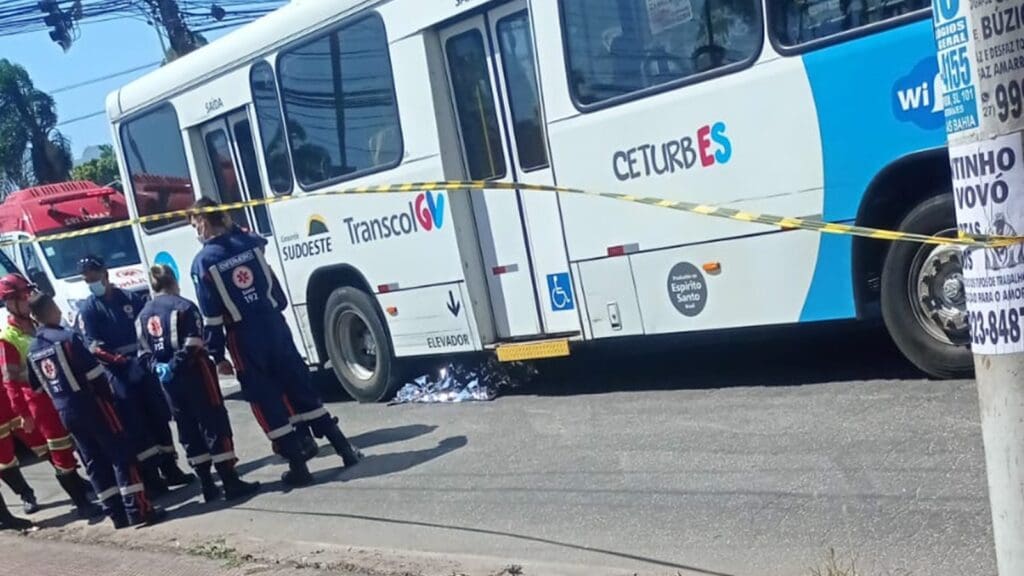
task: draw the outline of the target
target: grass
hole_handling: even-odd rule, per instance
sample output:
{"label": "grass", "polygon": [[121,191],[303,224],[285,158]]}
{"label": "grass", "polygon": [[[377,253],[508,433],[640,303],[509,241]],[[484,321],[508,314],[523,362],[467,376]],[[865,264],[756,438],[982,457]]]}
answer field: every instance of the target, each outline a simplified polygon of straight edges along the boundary
{"label": "grass", "polygon": [[219,539],[192,546],[185,551],[190,555],[205,558],[211,560],[224,562],[227,567],[237,567],[243,565],[249,558],[245,555],[240,555],[236,549],[226,545],[225,539]]}

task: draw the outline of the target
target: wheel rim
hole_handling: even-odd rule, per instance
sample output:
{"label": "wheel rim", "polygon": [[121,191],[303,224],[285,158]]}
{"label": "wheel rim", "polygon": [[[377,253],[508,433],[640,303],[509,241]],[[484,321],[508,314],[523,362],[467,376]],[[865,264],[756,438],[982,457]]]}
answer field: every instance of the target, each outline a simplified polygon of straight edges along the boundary
{"label": "wheel rim", "polygon": [[336,323],[336,333],[338,334],[344,367],[348,373],[355,377],[355,381],[349,383],[361,388],[367,388],[366,384],[373,378],[377,370],[377,342],[366,320],[358,312],[351,310],[345,310],[340,314]]}
{"label": "wheel rim", "polygon": [[[969,327],[962,267],[962,249],[957,246],[945,245],[939,246],[921,245],[912,263],[908,277],[908,293],[911,307],[919,324],[930,336],[943,343],[954,345],[966,345],[970,343]],[[955,229],[949,229],[937,234],[941,236],[950,236],[956,233]]]}

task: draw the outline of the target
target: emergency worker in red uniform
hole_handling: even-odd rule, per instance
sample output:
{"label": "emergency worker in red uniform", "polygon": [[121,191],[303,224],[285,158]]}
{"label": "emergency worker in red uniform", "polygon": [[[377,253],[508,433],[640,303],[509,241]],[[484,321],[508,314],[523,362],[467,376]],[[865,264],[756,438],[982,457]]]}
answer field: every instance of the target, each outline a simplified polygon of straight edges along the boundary
{"label": "emergency worker in red uniform", "polygon": [[0,298],[5,304],[8,314],[8,325],[0,331],[0,372],[7,397],[13,410],[22,420],[24,428],[39,436],[43,448],[35,452],[41,456],[48,452],[51,463],[55,469],[58,482],[71,499],[78,515],[84,519],[100,515],[101,510],[90,501],[88,495],[88,483],[78,475],[78,462],[74,453],[74,444],[70,434],[63,425],[50,398],[43,392],[35,391],[29,386],[27,356],[34,332],[34,327],[30,315],[28,300],[34,288],[21,274],[8,274],[0,279]]}
{"label": "emergency worker in red uniform", "polygon": [[213,480],[211,468],[216,468],[223,484],[223,494],[227,501],[245,497],[258,491],[260,483],[248,483],[241,480],[237,472],[232,430],[214,365],[204,346],[202,317],[195,303],[181,297],[178,282],[169,266],[154,266],[150,271],[151,285],[155,297],[142,308],[138,321],[140,357],[144,363],[158,378],[170,404],[186,456],[201,482],[204,499],[208,502],[218,499],[222,492]]}
{"label": "emergency worker in red uniform", "polygon": [[138,335],[136,329],[136,319],[144,304],[141,297],[111,285],[104,260],[90,254],[81,260],[79,269],[93,294],[80,306],[79,324],[91,351],[110,373],[118,410],[131,440],[135,443],[136,453],[147,489],[154,497],[166,492],[168,486],[184,486],[195,480],[194,475],[182,473],[176,462],[177,456],[170,427],[171,413],[159,384],[138,358]]}
{"label": "emergency worker in red uniform", "polygon": [[[355,465],[363,456],[349,442],[327,410],[310,380],[308,368],[295,346],[291,332],[282,313],[287,304],[286,296],[265,259],[266,239],[239,229],[224,212],[197,212],[190,219],[204,245],[195,258],[191,269],[199,304],[206,326],[206,344],[217,363],[224,363],[225,332],[242,391],[271,441],[276,443],[289,464],[289,469],[281,479],[288,486],[308,485],[313,481],[303,453],[301,437],[293,422],[305,423],[317,437],[326,437],[347,466]],[[198,210],[218,207],[215,202],[203,197],[193,207]]]}
{"label": "emergency worker in red uniform", "polygon": [[103,509],[117,529],[133,525],[157,523],[167,517],[164,511],[151,505],[146,494],[133,449],[114,405],[114,396],[106,371],[87,348],[80,334],[61,326],[61,311],[49,294],[37,292],[29,300],[32,317],[40,324],[29,350],[29,381],[34,390],[44,390],[51,398],[62,422],[72,435]]}

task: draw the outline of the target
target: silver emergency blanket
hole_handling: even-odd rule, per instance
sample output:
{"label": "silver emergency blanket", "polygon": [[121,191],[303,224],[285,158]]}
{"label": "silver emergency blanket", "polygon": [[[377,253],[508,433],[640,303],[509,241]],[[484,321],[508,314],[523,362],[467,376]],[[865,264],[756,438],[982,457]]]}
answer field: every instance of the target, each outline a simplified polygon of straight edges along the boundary
{"label": "silver emergency blanket", "polygon": [[473,401],[490,401],[498,397],[501,392],[525,383],[537,376],[537,371],[532,365],[521,363],[502,364],[492,357],[484,361],[465,364],[450,363],[434,376],[428,374],[419,377],[403,386],[389,405],[413,403],[457,403]]}

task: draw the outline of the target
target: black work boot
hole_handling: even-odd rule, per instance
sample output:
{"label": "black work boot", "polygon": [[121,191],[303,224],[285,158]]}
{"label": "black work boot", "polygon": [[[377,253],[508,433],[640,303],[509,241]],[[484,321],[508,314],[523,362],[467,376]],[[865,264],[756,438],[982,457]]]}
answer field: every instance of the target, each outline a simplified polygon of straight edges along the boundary
{"label": "black work boot", "polygon": [[67,474],[76,482],[80,484],[82,490],[90,501],[95,503],[97,499],[96,494],[91,482],[81,477],[77,470]]}
{"label": "black work boot", "polygon": [[33,524],[29,520],[18,518],[12,515],[3,499],[2,494],[0,494],[0,530],[8,529],[19,530],[27,530],[32,528]]}
{"label": "black work boot", "polygon": [[0,477],[22,500],[24,513],[30,515],[38,512],[39,508],[34,492],[25,479],[20,468],[18,466],[1,471]]}
{"label": "black work boot", "polygon": [[315,457],[319,454],[319,446],[313,436],[307,433],[300,435],[302,452],[302,456],[307,462]]}
{"label": "black work boot", "polygon": [[173,457],[167,456],[162,461],[159,466],[162,476],[168,487],[177,487],[189,485],[196,480],[195,474],[188,474],[184,472],[178,467],[177,463]]}
{"label": "black work boot", "polygon": [[195,470],[201,486],[203,496],[206,503],[211,503],[221,498],[222,494],[221,488],[215,483],[212,473],[212,465],[209,463],[198,465]]}
{"label": "black work boot", "polygon": [[155,464],[151,462],[139,465],[140,471],[147,496],[151,499],[155,499],[163,496],[169,493],[169,489],[165,481],[160,475],[158,470]]}
{"label": "black work boot", "polygon": [[217,471],[221,479],[223,486],[225,499],[229,501],[234,500],[241,499],[254,494],[260,490],[260,482],[244,482],[239,476],[233,462],[223,462],[216,465]]}
{"label": "black work boot", "polygon": [[128,514],[129,525],[134,526],[151,526],[159,523],[167,519],[168,513],[163,509],[156,506],[152,506],[146,511],[140,514]]}
{"label": "black work boot", "polygon": [[91,502],[77,473],[67,474],[62,474],[58,473],[56,477],[60,485],[71,499],[75,508],[77,516],[82,519],[90,519],[95,518],[103,514],[102,509]]}
{"label": "black work boot", "polygon": [[282,474],[281,480],[286,486],[293,487],[300,487],[309,485],[313,483],[313,478],[304,460],[300,458],[294,458],[289,461],[289,470]]}
{"label": "black work boot", "polygon": [[331,427],[327,430],[325,435],[335,450],[342,459],[346,467],[354,466],[365,457],[363,454],[349,442],[336,423],[333,423]]}

